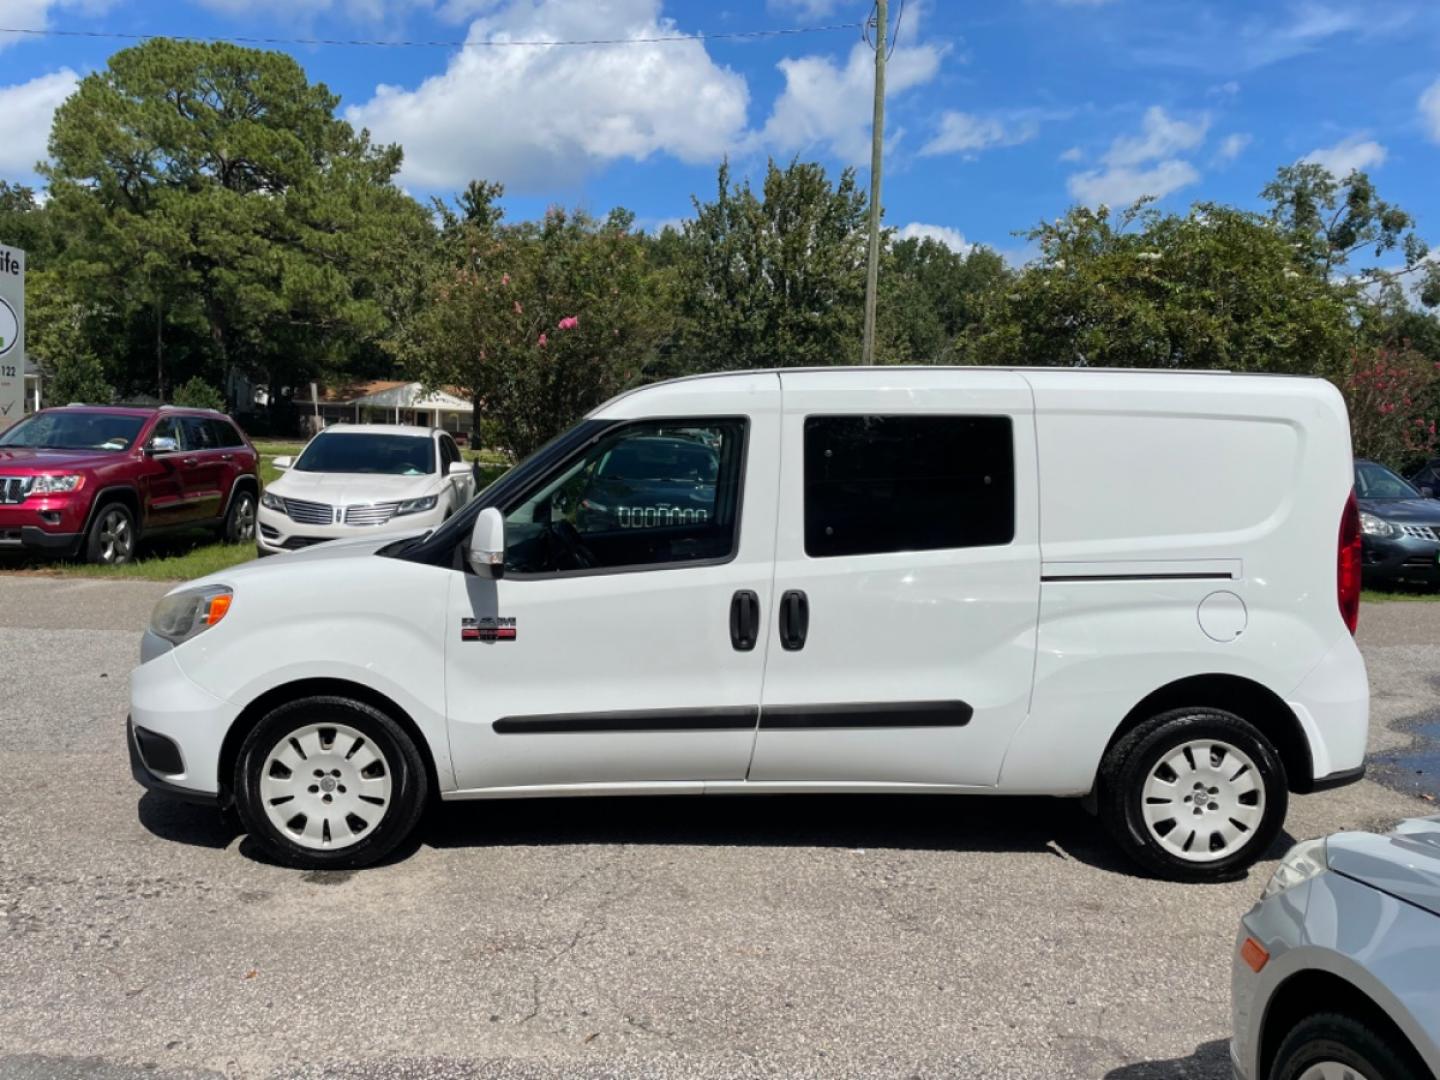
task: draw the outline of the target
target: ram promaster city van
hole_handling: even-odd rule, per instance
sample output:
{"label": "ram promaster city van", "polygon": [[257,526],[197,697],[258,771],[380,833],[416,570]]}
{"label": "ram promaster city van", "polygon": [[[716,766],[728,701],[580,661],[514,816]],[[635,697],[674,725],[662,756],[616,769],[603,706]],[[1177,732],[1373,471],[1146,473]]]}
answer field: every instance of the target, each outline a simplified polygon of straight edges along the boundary
{"label": "ram promaster city van", "polygon": [[428,800],[570,795],[848,792],[1009,793],[1085,798],[1122,848],[1153,873],[1191,881],[1235,876],[1264,853],[1283,826],[1288,794],[1343,784],[1362,775],[1368,718],[1367,676],[1354,640],[1361,567],[1346,410],[1337,391],[1321,380],[1227,374],[893,367],[741,373],[685,378],[620,395],[506,475],[443,525],[423,535],[340,541],[223,572],[175,590],[158,604],[134,678],[129,742],[136,778],[173,796],[236,807],[247,829],[279,860],[306,867],[354,867],[378,861],[411,834]]}

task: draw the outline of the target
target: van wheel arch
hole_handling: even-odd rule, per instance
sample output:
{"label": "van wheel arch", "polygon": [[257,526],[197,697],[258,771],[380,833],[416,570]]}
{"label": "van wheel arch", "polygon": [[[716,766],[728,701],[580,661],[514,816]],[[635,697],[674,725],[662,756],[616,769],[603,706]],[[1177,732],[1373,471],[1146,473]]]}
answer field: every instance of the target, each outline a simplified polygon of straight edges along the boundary
{"label": "van wheel arch", "polygon": [[1152,692],[1134,706],[1116,728],[1105,748],[1105,754],[1131,731],[1153,716],[1176,709],[1195,708],[1213,708],[1233,713],[1250,723],[1272,743],[1284,766],[1290,791],[1301,795],[1313,790],[1313,764],[1308,740],[1298,719],[1286,703],[1270,689],[1257,682],[1240,676],[1221,674],[1207,674],[1180,679]]}
{"label": "van wheel arch", "polygon": [[438,799],[439,787],[438,776],[429,741],[411,717],[393,700],[369,687],[343,679],[316,678],[296,681],[272,688],[246,706],[232,724],[223,741],[218,766],[222,805],[233,805],[234,793],[228,789],[229,779],[233,776],[241,748],[248,733],[273,709],[288,702],[308,697],[323,696],[347,698],[370,706],[384,713],[404,730],[418,749],[426,770],[430,800]]}

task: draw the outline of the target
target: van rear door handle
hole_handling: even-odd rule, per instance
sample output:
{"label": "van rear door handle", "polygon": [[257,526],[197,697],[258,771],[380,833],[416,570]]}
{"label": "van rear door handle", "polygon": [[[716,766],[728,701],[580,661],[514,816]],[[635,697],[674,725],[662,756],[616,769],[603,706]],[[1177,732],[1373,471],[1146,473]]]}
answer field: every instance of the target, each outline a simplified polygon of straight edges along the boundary
{"label": "van rear door handle", "polygon": [[754,649],[758,638],[759,600],[755,592],[748,590],[739,590],[734,594],[730,611],[730,630],[732,645],[736,651],[750,651]]}
{"label": "van rear door handle", "polygon": [[804,648],[808,634],[809,613],[808,598],[805,592],[798,590],[791,590],[783,594],[780,604],[779,631],[782,647],[788,651],[797,651]]}

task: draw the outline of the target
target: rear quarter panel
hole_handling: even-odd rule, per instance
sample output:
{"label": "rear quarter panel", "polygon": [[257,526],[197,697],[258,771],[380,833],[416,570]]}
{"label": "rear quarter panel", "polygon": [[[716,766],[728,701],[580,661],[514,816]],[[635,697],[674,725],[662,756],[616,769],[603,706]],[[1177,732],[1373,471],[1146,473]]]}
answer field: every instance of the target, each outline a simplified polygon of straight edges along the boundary
{"label": "rear quarter panel", "polygon": [[[1035,394],[1041,513],[1042,576],[1036,668],[1030,715],[1008,752],[1000,786],[1015,791],[1082,793],[1089,790],[1111,733],[1138,702],[1165,685],[1193,675],[1228,674],[1258,682],[1284,699],[1336,646],[1353,649],[1336,600],[1336,549],[1340,516],[1351,486],[1349,425],[1339,393],[1320,380],[1192,374],[1026,372]],[[1216,641],[1201,628],[1200,603],[1217,592],[1233,593],[1244,605],[1244,631],[1230,640]]]}

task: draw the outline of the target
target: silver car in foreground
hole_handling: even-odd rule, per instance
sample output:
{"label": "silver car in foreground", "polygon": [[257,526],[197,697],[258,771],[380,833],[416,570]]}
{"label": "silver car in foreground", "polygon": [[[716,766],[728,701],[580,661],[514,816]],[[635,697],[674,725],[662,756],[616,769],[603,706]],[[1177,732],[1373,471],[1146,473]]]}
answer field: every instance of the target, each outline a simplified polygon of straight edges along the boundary
{"label": "silver car in foreground", "polygon": [[1297,844],[1281,862],[1258,904],[1242,919],[1232,976],[1234,1036],[1230,1050],[1239,1080],[1435,1080],[1440,1070],[1440,817],[1406,821],[1388,836],[1353,831]]}

